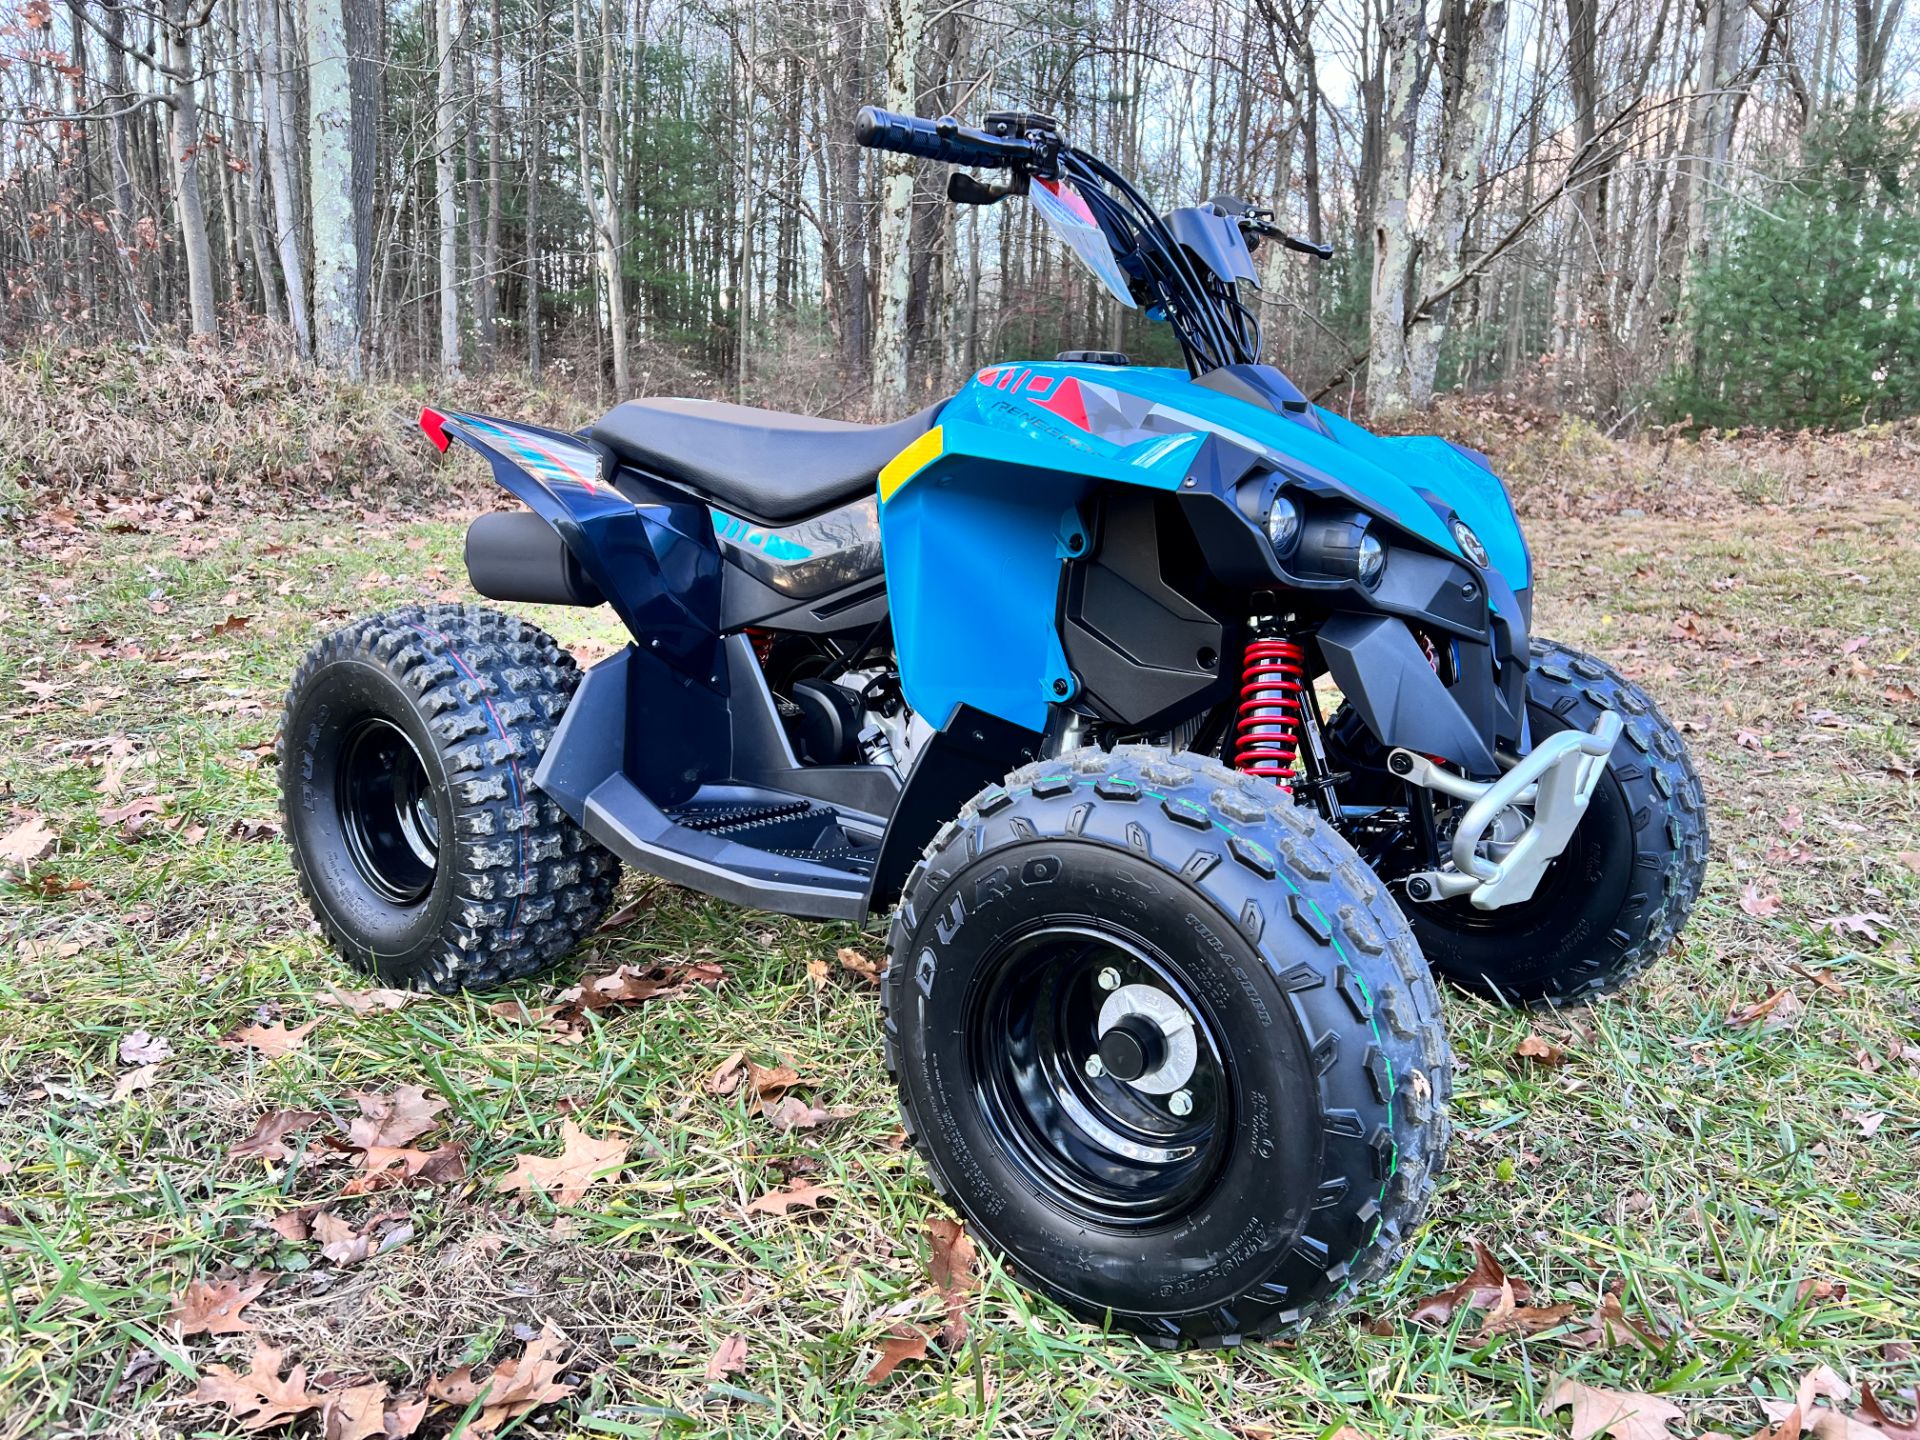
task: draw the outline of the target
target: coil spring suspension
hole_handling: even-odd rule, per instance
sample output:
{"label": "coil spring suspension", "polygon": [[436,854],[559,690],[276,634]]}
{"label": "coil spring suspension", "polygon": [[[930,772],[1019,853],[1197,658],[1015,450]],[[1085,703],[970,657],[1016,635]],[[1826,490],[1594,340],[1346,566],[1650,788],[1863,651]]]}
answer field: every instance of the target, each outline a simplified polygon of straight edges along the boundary
{"label": "coil spring suspension", "polygon": [[1235,764],[1241,771],[1266,778],[1289,790],[1297,775],[1296,765],[1305,721],[1306,659],[1304,648],[1287,639],[1266,638],[1249,641],[1245,651],[1235,738]]}

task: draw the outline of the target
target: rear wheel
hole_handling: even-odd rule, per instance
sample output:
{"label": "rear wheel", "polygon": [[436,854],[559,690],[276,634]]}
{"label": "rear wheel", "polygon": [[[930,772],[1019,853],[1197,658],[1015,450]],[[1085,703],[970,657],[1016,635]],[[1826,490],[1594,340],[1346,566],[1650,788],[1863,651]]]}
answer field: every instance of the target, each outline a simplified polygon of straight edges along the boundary
{"label": "rear wheel", "polygon": [[1302,1327],[1331,1312],[1391,1263],[1424,1208],[1446,1145],[1450,1066],[1433,983],[1397,909],[1340,838],[1274,788],[1197,757],[1138,747],[1080,752],[1019,771],[981,795],[939,836],[909,881],[892,930],[884,996],[888,1062],[899,1085],[906,1124],[940,1188],[1023,1279],[1083,1317],[1133,1331],[1158,1344],[1225,1344]]}
{"label": "rear wheel", "polygon": [[529,782],[580,677],[572,658],[542,631],[508,616],[471,606],[410,607],[356,623],[321,640],[296,672],[283,717],[280,759],[286,831],[300,885],[322,927],[346,959],[390,984],[453,991],[521,978],[562,957],[597,926],[617,883],[618,863]]}

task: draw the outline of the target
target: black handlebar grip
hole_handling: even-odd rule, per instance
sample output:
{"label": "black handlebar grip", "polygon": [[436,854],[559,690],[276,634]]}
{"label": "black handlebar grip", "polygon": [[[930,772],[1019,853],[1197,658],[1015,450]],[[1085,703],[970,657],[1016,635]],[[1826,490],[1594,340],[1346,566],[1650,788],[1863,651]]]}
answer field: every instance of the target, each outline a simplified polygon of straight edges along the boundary
{"label": "black handlebar grip", "polygon": [[1009,164],[1014,155],[1027,146],[1024,141],[997,141],[992,137],[964,129],[951,116],[935,121],[866,106],[857,113],[854,130],[855,141],[864,147],[896,152],[965,167],[1001,168]]}

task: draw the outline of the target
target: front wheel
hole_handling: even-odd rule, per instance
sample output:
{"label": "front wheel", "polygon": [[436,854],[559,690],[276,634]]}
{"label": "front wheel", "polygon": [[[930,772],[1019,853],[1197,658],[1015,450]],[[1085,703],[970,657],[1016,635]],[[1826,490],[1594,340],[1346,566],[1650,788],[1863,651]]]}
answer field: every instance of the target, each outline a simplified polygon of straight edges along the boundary
{"label": "front wheel", "polygon": [[1704,881],[1708,836],[1703,790],[1682,738],[1646,692],[1595,656],[1536,638],[1528,678],[1528,721],[1536,739],[1569,727],[1590,731],[1603,711],[1617,712],[1625,724],[1602,779],[1565,851],[1551,863],[1530,900],[1489,911],[1476,910],[1466,898],[1404,904],[1415,933],[1435,970],[1468,991],[1511,1004],[1553,1006],[1585,1002],[1623,987],[1667,949],[1686,922]]}
{"label": "front wheel", "polygon": [[892,928],[884,1004],[888,1063],[899,1085],[906,1125],[941,1190],[1023,1280],[1086,1319],[1110,1322],[1162,1345],[1222,1345],[1302,1327],[1329,1313],[1391,1263],[1427,1203],[1446,1146],[1450,1064],[1435,986],[1398,910],[1342,839],[1275,788],[1199,758],[1138,746],[1080,752],[1025,768],[979,796],[939,836],[909,880]]}
{"label": "front wheel", "polygon": [[511,617],[472,606],[409,607],[358,622],[326,637],[308,654],[292,683],[282,724],[280,761],[285,829],[299,883],[324,931],[347,960],[392,985],[450,992],[523,978],[561,957],[597,926],[617,884],[618,864],[530,781],[580,677],[572,658],[545,633]]}

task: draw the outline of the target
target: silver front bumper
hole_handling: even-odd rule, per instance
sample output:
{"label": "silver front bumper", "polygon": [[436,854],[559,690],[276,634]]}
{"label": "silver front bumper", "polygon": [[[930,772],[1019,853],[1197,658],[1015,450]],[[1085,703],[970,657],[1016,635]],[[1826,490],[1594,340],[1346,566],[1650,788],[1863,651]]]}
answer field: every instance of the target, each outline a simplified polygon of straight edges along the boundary
{"label": "silver front bumper", "polygon": [[[1428,901],[1466,895],[1477,909],[1490,910],[1531,899],[1548,864],[1563,852],[1586,809],[1623,727],[1619,715],[1605,711],[1590,732],[1562,731],[1547,737],[1491,784],[1467,780],[1415,753],[1399,748],[1387,757],[1390,771],[1401,778],[1466,804],[1450,844],[1451,867],[1419,872],[1406,879],[1410,898]],[[1510,842],[1493,837],[1519,824],[1525,825]]]}

